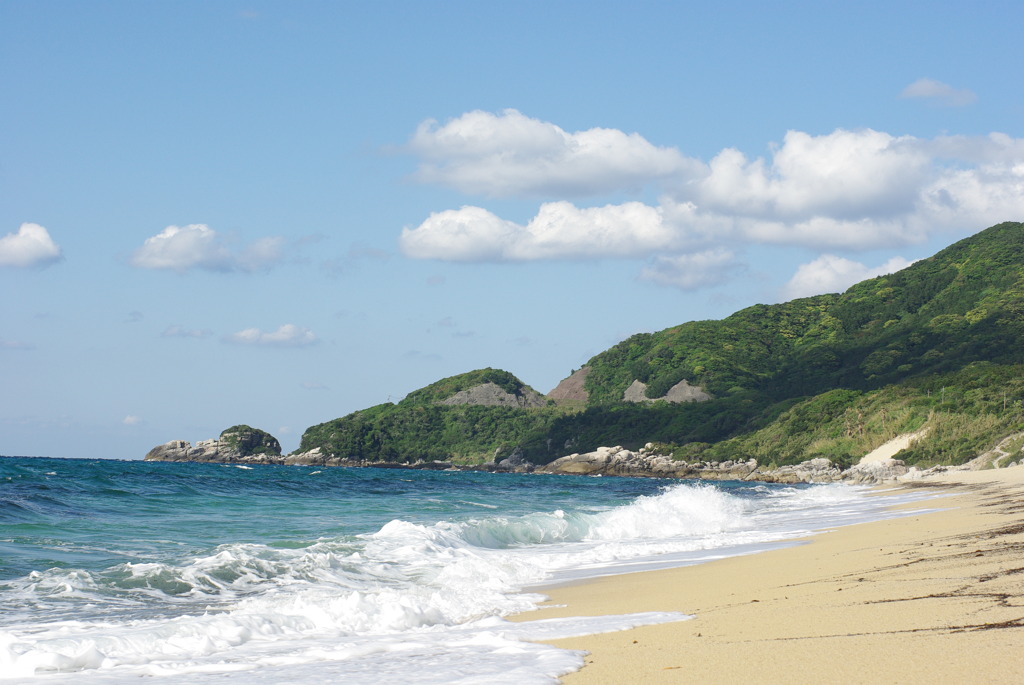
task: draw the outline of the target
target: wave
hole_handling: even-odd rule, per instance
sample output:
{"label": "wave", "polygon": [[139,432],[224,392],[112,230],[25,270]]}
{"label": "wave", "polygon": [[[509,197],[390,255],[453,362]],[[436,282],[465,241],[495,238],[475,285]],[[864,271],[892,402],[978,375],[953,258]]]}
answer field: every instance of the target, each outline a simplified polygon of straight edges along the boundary
{"label": "wave", "polygon": [[[495,618],[532,609],[542,597],[528,590],[564,572],[607,567],[647,559],[725,548],[791,538],[823,525],[865,516],[867,499],[852,487],[747,488],[736,494],[712,485],[678,484],[618,507],[561,509],[510,516],[491,514],[466,520],[423,523],[394,519],[372,533],[321,539],[297,546],[250,543],[230,543],[185,558],[121,563],[96,571],[54,568],[5,583],[3,596],[10,610],[0,633],[0,673],[27,675],[70,671],[138,675],[196,674],[261,668],[272,674],[275,664],[288,662],[297,667],[323,661],[352,663],[416,640],[437,655],[456,644],[485,644],[492,656],[520,638],[491,638],[509,626]],[[638,621],[681,620],[676,614]]]}

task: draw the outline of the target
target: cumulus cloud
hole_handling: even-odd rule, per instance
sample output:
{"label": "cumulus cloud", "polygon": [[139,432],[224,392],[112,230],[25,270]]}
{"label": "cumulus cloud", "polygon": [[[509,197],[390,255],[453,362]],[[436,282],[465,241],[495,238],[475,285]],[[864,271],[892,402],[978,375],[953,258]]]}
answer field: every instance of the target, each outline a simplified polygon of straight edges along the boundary
{"label": "cumulus cloud", "polygon": [[122,424],[128,426],[138,425],[143,423],[143,419],[138,416],[134,415],[126,415],[122,420]]}
{"label": "cumulus cloud", "polygon": [[696,184],[693,200],[707,211],[799,221],[821,216],[842,219],[887,215],[912,209],[914,197],[912,191],[926,179],[928,157],[913,145],[913,140],[870,130],[856,132],[839,130],[827,135],[815,136],[792,130],[785,135],[783,143],[774,153],[770,164],[762,159],[749,161],[738,151],[729,149],[720,153],[710,162],[708,175]]}
{"label": "cumulus cloud", "polygon": [[929,78],[920,78],[904,88],[900,97],[927,99],[942,105],[955,107],[969,105],[976,101],[977,97],[975,93],[968,89],[957,89],[945,83]]}
{"label": "cumulus cloud", "polygon": [[701,252],[671,256],[661,256],[654,258],[653,262],[642,269],[640,278],[662,285],[675,287],[684,290],[695,290],[727,282],[735,271],[742,267],[732,251],[722,248],[718,248]]}
{"label": "cumulus cloud", "polygon": [[46,266],[61,260],[63,255],[61,249],[53,240],[45,227],[34,223],[22,223],[16,233],[8,233],[0,238],[0,266],[25,267]]}
{"label": "cumulus cloud", "polygon": [[434,120],[425,121],[418,127],[407,148],[422,159],[414,178],[422,182],[443,185],[466,193],[494,196],[586,196],[641,187],[653,181],[676,176],[699,168],[699,163],[685,157],[676,149],[655,146],[636,133],[626,133],[615,129],[597,128],[571,133],[551,123],[528,117],[511,108],[497,114],[474,110],[440,125]]}
{"label": "cumulus cloud", "polygon": [[[737,246],[756,244],[802,247],[825,253],[893,248],[923,243],[937,233],[966,234],[998,222],[1024,218],[1024,141],[997,132],[986,136],[940,136],[929,140],[868,129],[835,131],[820,135],[791,130],[764,156],[752,158],[733,148],[722,150],[706,163],[684,158],[671,148],[655,148],[641,138],[603,132],[610,143],[602,147],[585,137],[510,110],[500,115],[473,111],[442,126],[430,121],[420,126],[410,146],[425,160],[419,177],[467,191],[504,196],[559,188],[622,191],[642,177],[663,183],[658,204],[635,202],[586,207],[563,200],[543,203],[527,223],[513,222],[480,205],[434,212],[420,225],[402,229],[399,245],[406,256],[419,259],[480,262],[608,258],[649,260],[640,277],[653,282],[688,289],[717,283],[737,270],[713,268],[716,259],[728,265]],[[620,173],[628,139],[634,142],[646,174]],[[578,168],[586,155],[598,155],[597,172]],[[795,281],[792,292],[805,292],[800,281]],[[561,177],[578,179],[576,187]]]}
{"label": "cumulus cloud", "polygon": [[867,279],[896,272],[913,263],[900,257],[895,257],[878,267],[869,267],[864,264],[831,254],[825,254],[811,262],[800,266],[795,274],[784,287],[783,296],[787,299],[805,297],[832,292],[842,292],[854,284]]}
{"label": "cumulus cloud", "polygon": [[567,201],[542,204],[537,215],[524,226],[505,220],[482,208],[469,206],[433,214],[416,228],[403,230],[400,240],[401,250],[409,257],[450,261],[517,261],[543,259],[568,259],[614,257],[644,257],[673,243],[677,233],[663,223],[660,210],[638,202],[581,209]]}
{"label": "cumulus cloud", "polygon": [[203,224],[191,224],[182,227],[171,225],[158,234],[146,239],[143,245],[133,253],[129,263],[139,268],[171,270],[182,273],[194,268],[223,272],[236,271],[253,271],[268,268],[280,261],[284,239],[276,237],[263,238],[240,250],[234,250],[213,230]]}
{"label": "cumulus cloud", "polygon": [[228,342],[239,344],[280,347],[300,347],[315,344],[318,340],[311,330],[290,324],[284,324],[275,331],[265,332],[257,328],[248,328],[230,335],[224,339]]}
{"label": "cumulus cloud", "polygon": [[929,140],[907,136],[897,137],[868,129],[860,131],[839,130],[822,136],[790,131],[769,159],[747,160],[739,151],[725,150],[710,161],[706,177],[685,185],[662,201],[663,213],[679,231],[710,240],[727,238],[764,244],[794,245],[824,249],[869,249],[921,243],[935,232],[974,229],[1024,216],[1024,141],[1000,133],[987,136],[944,136]]}

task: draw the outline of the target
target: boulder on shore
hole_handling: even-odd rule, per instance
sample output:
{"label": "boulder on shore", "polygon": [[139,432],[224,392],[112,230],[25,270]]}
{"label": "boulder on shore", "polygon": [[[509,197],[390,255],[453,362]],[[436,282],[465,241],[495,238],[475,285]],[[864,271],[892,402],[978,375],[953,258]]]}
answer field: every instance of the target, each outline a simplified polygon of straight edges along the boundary
{"label": "boulder on shore", "polygon": [[759,466],[756,460],[715,462],[688,462],[676,460],[669,456],[657,454],[653,444],[649,444],[635,452],[619,446],[599,448],[593,452],[568,455],[536,469],[539,473],[586,475],[635,476],[713,480],[743,480],[773,483],[828,483],[843,482],[855,484],[873,484],[915,477],[916,469],[908,468],[903,461],[891,459],[856,465],[844,471],[828,459],[816,458],[797,464],[771,468]]}

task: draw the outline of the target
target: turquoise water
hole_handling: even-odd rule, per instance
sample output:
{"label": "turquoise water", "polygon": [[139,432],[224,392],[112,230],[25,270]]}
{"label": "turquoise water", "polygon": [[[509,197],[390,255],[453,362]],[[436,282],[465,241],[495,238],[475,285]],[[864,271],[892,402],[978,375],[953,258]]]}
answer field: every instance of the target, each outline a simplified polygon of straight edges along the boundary
{"label": "turquoise water", "polygon": [[394,470],[158,463],[0,457],[0,679],[118,683],[149,675],[161,683],[234,682],[376,682],[384,675],[416,683],[549,682],[581,665],[581,655],[525,641],[589,633],[688,618],[679,614],[647,614],[511,624],[500,617],[535,608],[545,583],[747,553],[821,528],[883,517],[880,500],[849,486],[772,487],[740,483],[708,484],[660,480]]}

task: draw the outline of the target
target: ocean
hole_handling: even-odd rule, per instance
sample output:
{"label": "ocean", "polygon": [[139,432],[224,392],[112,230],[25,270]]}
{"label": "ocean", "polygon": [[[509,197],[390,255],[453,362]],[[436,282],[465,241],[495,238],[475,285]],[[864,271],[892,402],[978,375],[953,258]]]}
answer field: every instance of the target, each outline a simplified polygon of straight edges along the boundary
{"label": "ocean", "polygon": [[299,683],[550,683],[583,665],[582,654],[534,642],[691,618],[672,612],[567,619],[509,622],[502,617],[535,609],[546,586],[608,574],[688,564],[790,544],[811,532],[896,515],[885,508],[901,498],[873,496],[868,489],[844,485],[782,486],[746,483],[410,470],[260,466],[0,457],[0,682],[102,684],[136,682],[141,676],[158,685],[207,683],[272,684]]}

